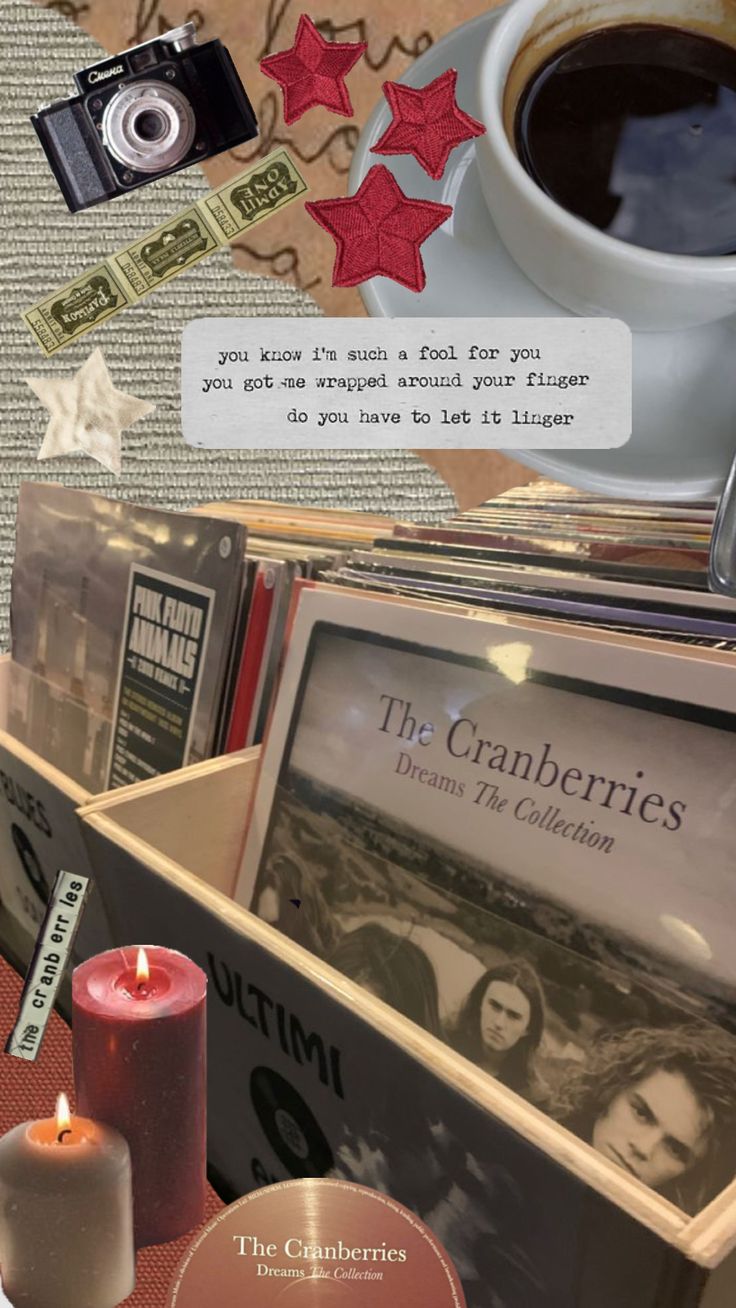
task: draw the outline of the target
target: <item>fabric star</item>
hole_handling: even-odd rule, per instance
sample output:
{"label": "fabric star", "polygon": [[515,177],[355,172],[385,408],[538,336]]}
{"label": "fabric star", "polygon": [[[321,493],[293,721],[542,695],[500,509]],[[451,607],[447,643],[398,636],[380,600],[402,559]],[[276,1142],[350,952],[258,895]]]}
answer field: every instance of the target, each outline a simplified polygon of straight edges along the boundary
{"label": "fabric star", "polygon": [[154,410],[155,405],[118,390],[114,387],[101,350],[97,348],[70,380],[46,377],[26,378],[26,382],[49,412],[50,418],[37,459],[42,460],[69,453],[85,452],[117,476],[121,470],[121,434],[128,427]]}
{"label": "fabric star", "polygon": [[354,196],[306,203],[305,207],[314,219],[336,241],[337,251],[332,280],[334,286],[354,286],[376,275],[383,275],[414,291],[422,291],[427,281],[419,247],[453,213],[452,206],[407,197],[385,165],[373,165]]}
{"label": "fabric star", "polygon": [[266,57],[260,61],[260,71],[280,84],[283,94],[283,114],[286,124],[291,124],[312,107],[323,106],[334,113],[349,117],[353,116],[353,107],[344,79],[366,50],[368,43],[329,42],[321,35],[310,18],[302,13],[299,21],[294,45],[287,50]]}
{"label": "fabric star", "polygon": [[384,82],[383,91],[393,115],[392,122],[371,151],[380,154],[412,154],[431,177],[437,181],[442,177],[449,155],[460,143],[485,133],[485,126],[458,107],[456,96],[457,70],[450,69],[422,88],[416,89],[394,82]]}

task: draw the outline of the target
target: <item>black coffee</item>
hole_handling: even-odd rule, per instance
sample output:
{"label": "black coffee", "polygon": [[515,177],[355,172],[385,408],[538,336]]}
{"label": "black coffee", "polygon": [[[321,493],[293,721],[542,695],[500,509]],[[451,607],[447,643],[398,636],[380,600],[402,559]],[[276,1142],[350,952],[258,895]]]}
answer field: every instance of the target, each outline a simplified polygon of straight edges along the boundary
{"label": "black coffee", "polygon": [[564,208],[612,236],[635,245],[669,253],[714,256],[736,253],[736,51],[715,39],[660,25],[631,24],[598,31],[574,41],[559,51],[534,75],[522,95],[515,122],[516,149],[524,166],[540,187]]}

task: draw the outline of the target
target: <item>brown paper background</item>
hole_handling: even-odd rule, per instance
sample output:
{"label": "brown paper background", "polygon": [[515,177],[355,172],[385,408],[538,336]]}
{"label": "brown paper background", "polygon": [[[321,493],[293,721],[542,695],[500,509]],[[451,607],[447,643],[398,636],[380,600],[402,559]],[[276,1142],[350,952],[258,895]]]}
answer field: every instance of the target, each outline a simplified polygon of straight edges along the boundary
{"label": "brown paper background", "polygon": [[[204,170],[211,185],[219,185],[248,163],[282,145],[287,147],[307,179],[313,199],[346,194],[348,168],[362,126],[382,95],[382,82],[395,79],[442,35],[492,6],[475,0],[412,0],[400,6],[393,0],[213,0],[203,0],[194,8],[188,0],[39,0],[46,6],[78,23],[112,53],[189,21],[195,22],[202,40],[218,37],[229,48],[258,117],[261,135],[254,141],[205,163]],[[291,206],[233,245],[235,267],[287,280],[311,295],[329,316],[365,316],[359,291],[331,287],[334,242],[309,219],[301,204]],[[301,12],[307,12],[328,39],[368,42],[367,53],[346,78],[356,116],[348,120],[320,108],[312,109],[289,128],[283,121],[281,88],[260,73],[259,60],[292,44]],[[450,485],[461,509],[477,504],[509,487],[533,481],[535,474],[496,451],[432,451],[417,451]]]}

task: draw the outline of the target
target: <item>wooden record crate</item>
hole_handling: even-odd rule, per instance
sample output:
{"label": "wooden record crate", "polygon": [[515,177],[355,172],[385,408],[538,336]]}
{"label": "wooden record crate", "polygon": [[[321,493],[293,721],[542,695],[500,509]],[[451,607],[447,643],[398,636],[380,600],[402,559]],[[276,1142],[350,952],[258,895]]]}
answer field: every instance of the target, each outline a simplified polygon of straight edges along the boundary
{"label": "wooden record crate", "polygon": [[462,1278],[470,1308],[732,1308],[736,1290],[736,1182],[696,1217],[688,1217],[424,1031],[231,900],[257,771],[259,750],[247,750],[90,800],[78,812],[88,853],[116,944],[160,944],[186,952],[208,976],[209,1162],[212,1176],[226,1200],[273,1181],[295,1176],[335,1174],[387,1191],[422,1215],[450,1251]]}

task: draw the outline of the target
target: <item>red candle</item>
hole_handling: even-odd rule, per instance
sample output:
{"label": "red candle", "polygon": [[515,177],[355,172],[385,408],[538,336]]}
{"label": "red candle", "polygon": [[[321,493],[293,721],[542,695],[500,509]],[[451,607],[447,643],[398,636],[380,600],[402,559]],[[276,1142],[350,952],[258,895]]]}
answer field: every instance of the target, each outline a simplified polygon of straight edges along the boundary
{"label": "red candle", "polygon": [[206,1177],[206,975],[186,956],[168,949],[147,946],[114,950],[95,956],[75,969],[72,980],[74,1065],[78,1111],[117,1129],[129,1143],[132,1161],[135,1239],[137,1247],[174,1240],[200,1223],[204,1218]]}

